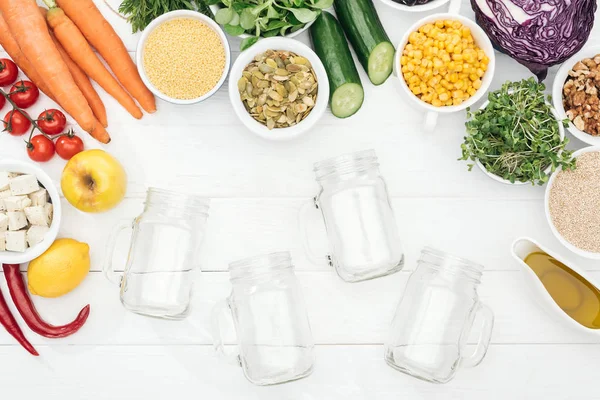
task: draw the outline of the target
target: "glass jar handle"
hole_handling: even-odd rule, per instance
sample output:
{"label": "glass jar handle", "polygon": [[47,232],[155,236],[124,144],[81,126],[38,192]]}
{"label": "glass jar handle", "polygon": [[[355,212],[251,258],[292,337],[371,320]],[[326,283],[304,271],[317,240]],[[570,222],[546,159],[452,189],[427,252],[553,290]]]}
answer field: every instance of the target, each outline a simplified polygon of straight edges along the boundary
{"label": "glass jar handle", "polygon": [[316,254],[312,248],[309,235],[308,236],[307,222],[309,213],[314,212],[314,208],[319,209],[318,198],[316,195],[312,200],[303,204],[300,209],[298,215],[298,226],[299,228],[304,252],[310,262],[316,265],[321,265],[326,262],[329,266],[333,266],[332,256],[328,255],[322,256]]}
{"label": "glass jar handle", "polygon": [[128,228],[132,228],[133,220],[129,219],[121,221],[114,227],[112,233],[109,237],[106,249],[105,258],[103,266],[103,271],[107,279],[111,282],[119,286],[121,285],[122,276],[114,271],[113,264],[113,260],[114,252],[119,234],[123,230]]}
{"label": "glass jar handle", "polygon": [[491,338],[494,322],[494,314],[490,308],[482,303],[478,303],[475,319],[477,318],[477,315],[481,315],[483,319],[481,330],[476,348],[472,355],[461,358],[461,366],[469,368],[477,366],[481,363],[487,352]]}
{"label": "glass jar handle", "polygon": [[217,303],[213,308],[211,316],[211,324],[213,343],[213,347],[219,357],[223,358],[228,364],[241,366],[241,362],[239,356],[239,351],[229,352],[225,351],[225,347],[223,341],[221,333],[222,332],[221,328],[220,317],[223,315],[229,315],[233,321],[233,317],[228,299],[226,299]]}

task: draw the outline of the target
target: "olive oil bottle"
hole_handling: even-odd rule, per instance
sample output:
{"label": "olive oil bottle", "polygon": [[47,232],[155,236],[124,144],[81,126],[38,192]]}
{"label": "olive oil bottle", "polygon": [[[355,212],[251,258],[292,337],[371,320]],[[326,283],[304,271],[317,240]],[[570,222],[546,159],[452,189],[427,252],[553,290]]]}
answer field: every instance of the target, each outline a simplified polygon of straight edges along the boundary
{"label": "olive oil bottle", "polygon": [[600,329],[600,291],[588,281],[570,268],[544,252],[533,252],[526,257],[524,261],[534,272],[550,295],[559,307],[568,315],[577,322],[586,327],[593,329]]}

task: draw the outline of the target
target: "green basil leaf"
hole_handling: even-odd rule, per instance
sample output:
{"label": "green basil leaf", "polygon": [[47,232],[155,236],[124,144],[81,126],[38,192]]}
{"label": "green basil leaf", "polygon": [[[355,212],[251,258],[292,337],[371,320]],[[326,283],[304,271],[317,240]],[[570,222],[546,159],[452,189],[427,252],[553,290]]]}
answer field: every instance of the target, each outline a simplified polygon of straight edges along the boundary
{"label": "green basil leaf", "polygon": [[308,23],[313,21],[318,17],[319,13],[306,8],[288,8],[288,9],[298,20],[299,21],[303,23]]}
{"label": "green basil leaf", "polygon": [[253,36],[251,37],[250,37],[243,39],[240,45],[240,50],[244,51],[256,43],[259,39],[257,36]]}
{"label": "green basil leaf", "polygon": [[238,36],[244,33],[246,31],[242,27],[238,25],[234,25],[226,24],[223,28],[226,33],[232,36]]}
{"label": "green basil leaf", "polygon": [[232,20],[235,13],[232,9],[228,8],[222,8],[220,9],[219,9],[215,16],[215,21],[221,25],[225,25],[228,24]]}

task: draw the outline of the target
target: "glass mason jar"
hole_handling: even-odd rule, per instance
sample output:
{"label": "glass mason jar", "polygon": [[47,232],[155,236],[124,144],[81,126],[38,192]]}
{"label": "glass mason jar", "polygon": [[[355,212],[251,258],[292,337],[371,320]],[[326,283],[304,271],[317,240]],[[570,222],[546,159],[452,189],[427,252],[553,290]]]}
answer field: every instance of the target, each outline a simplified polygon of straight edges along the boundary
{"label": "glass mason jar", "polygon": [[[380,173],[378,160],[374,150],[367,150],[326,160],[315,164],[314,169],[317,181],[321,187],[321,191],[314,199],[316,207],[321,210],[327,233],[331,254],[326,257],[342,279],[349,282],[356,282],[380,277],[399,271],[403,266],[404,258],[402,246],[387,189],[386,183]],[[310,246],[305,242],[308,254]]]}
{"label": "glass mason jar", "polygon": [[[296,380],[310,375],[313,369],[314,357],[313,352],[314,344],[302,294],[295,275],[289,252],[280,252],[237,261],[230,264],[229,268],[232,290],[229,297],[215,306],[212,316],[214,345],[217,353],[241,366],[247,379],[255,385],[272,385]],[[228,310],[231,314],[237,336],[238,349],[236,353],[226,353],[221,335],[221,318]]]}
{"label": "glass mason jar", "polygon": [[[392,323],[390,334],[385,346],[385,359],[390,366],[400,371],[424,380],[439,383],[445,383],[451,380],[460,366],[476,366],[484,359],[491,337],[494,319],[492,311],[480,302],[477,291],[484,266],[426,247],[422,252],[417,268],[410,277]],[[477,316],[483,322],[477,346],[473,354],[465,356],[464,354],[469,336]]]}
{"label": "glass mason jar", "polygon": [[[149,316],[173,319],[183,319],[189,312],[195,270],[199,263],[199,248],[203,239],[208,216],[209,200],[193,196],[158,189],[150,188],[147,193],[143,214],[132,220],[123,221],[116,227],[108,242],[104,270],[108,279],[120,286],[120,298],[124,307],[133,312]],[[120,231],[128,228],[133,229],[127,261],[121,277],[114,272],[112,262],[114,250]]]}

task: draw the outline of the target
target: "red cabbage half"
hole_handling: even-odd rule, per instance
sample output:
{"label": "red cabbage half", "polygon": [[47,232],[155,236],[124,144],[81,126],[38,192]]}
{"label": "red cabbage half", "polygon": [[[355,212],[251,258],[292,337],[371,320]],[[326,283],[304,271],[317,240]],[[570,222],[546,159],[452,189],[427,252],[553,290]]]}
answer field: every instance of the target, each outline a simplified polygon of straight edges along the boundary
{"label": "red cabbage half", "polygon": [[595,11],[597,7],[596,0],[471,0],[472,7],[475,12],[477,23],[482,27],[498,50],[507,54],[531,70],[541,80],[545,79],[548,67],[565,61],[581,49],[587,40],[593,27]]}

